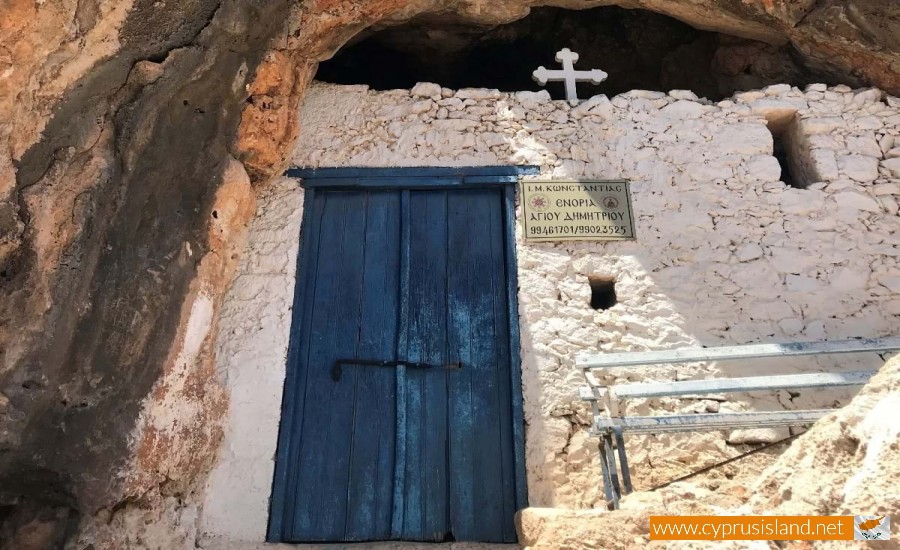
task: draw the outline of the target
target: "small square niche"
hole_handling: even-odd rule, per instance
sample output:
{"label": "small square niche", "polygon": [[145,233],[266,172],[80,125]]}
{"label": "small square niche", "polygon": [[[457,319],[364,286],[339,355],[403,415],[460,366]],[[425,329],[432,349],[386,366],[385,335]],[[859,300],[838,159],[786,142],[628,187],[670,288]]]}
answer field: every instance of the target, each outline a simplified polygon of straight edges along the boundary
{"label": "small square niche", "polygon": [[595,310],[607,310],[617,304],[617,297],[615,289],[615,278],[608,276],[590,276],[588,279],[591,290],[591,295],[590,306]]}

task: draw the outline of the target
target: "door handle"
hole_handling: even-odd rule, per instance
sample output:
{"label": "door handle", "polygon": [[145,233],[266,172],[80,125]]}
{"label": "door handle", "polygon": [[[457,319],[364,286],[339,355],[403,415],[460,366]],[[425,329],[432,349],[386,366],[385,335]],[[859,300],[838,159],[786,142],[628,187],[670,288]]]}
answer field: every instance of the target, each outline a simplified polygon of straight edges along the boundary
{"label": "door handle", "polygon": [[443,368],[449,370],[456,370],[461,368],[461,362],[456,362],[443,365],[437,365],[426,363],[395,360],[376,360],[354,359],[337,359],[334,363],[331,370],[331,377],[336,382],[341,379],[344,365],[353,365],[379,367],[391,367],[395,368],[401,366],[407,368],[422,369]]}

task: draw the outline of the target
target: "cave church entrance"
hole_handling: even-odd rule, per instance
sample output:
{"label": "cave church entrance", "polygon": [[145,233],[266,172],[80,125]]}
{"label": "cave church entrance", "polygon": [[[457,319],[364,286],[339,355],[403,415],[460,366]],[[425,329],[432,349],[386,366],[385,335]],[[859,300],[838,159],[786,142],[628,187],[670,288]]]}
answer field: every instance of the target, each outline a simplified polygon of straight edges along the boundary
{"label": "cave church entrance", "polygon": [[[397,170],[399,178],[370,177],[385,170],[349,171],[354,177],[307,178],[303,234],[270,524],[271,541],[311,542],[389,540],[515,542],[514,513],[525,504],[521,436],[522,424],[513,272],[511,268],[513,177],[422,176],[422,170]],[[331,177],[348,171],[324,171]]]}

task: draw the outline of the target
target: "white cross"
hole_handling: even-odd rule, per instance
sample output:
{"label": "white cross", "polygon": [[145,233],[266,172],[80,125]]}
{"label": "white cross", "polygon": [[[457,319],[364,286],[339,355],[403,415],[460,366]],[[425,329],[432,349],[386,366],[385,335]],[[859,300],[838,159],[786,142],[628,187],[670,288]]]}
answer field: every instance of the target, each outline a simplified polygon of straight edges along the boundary
{"label": "white cross", "polygon": [[533,79],[539,84],[543,86],[549,81],[565,81],[566,98],[574,107],[577,103],[576,81],[591,82],[595,84],[599,84],[608,78],[608,73],[598,69],[587,71],[575,71],[574,64],[579,60],[579,54],[571,51],[566,47],[556,53],[556,61],[562,63],[562,70],[547,70],[543,65],[533,72]]}

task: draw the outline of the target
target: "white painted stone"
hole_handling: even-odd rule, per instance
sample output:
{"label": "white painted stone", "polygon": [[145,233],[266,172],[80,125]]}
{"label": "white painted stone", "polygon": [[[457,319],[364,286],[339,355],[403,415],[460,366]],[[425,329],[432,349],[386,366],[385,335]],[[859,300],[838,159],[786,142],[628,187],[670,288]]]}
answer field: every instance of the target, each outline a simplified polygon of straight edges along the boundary
{"label": "white painted stone", "polygon": [[900,211],[900,203],[894,198],[890,196],[881,196],[878,200],[885,212],[891,215],[897,215]]}
{"label": "white painted stone", "polygon": [[853,124],[856,128],[867,130],[879,130],[885,125],[879,117],[871,116],[867,116],[854,119]]}
{"label": "white painted stone", "polygon": [[804,190],[798,189],[786,189],[778,196],[777,201],[780,203],[781,211],[787,214],[806,216],[817,211],[821,211],[826,195],[820,191],[809,189]]}
{"label": "white painted stone", "polygon": [[894,177],[900,177],[900,157],[896,157],[885,160],[881,162],[881,166],[888,170]]}
{"label": "white painted stone", "polygon": [[884,96],[884,92],[876,88],[870,88],[870,89],[858,92],[854,95],[850,105],[858,107],[873,103],[880,102]]}
{"label": "white painted stone", "polygon": [[883,275],[878,278],[878,283],[886,288],[895,294],[900,294],[900,274],[891,274]]}
{"label": "white painted stone", "polygon": [[734,253],[739,262],[745,262],[760,258],[763,256],[763,249],[757,244],[751,243],[742,246]]}
{"label": "white painted stone", "polygon": [[737,123],[727,125],[718,130],[713,136],[712,145],[719,154],[735,153],[744,155],[765,154],[771,154],[773,149],[773,137],[764,124]]}
{"label": "white painted stone", "polygon": [[750,158],[747,162],[747,167],[750,174],[757,180],[769,182],[779,181],[781,177],[781,167],[777,159],[770,155],[757,155]]}
{"label": "white painted stone", "polygon": [[812,277],[796,275],[786,275],[786,284],[787,288],[790,292],[805,293],[813,292],[819,290],[821,287],[821,283]]}
{"label": "white painted stone", "polygon": [[836,156],[833,150],[827,149],[814,149],[809,154],[809,160],[812,171],[812,178],[818,181],[832,181],[837,179],[841,176]]}
{"label": "white painted stone", "polygon": [[842,155],[836,158],[841,174],[856,181],[863,182],[870,182],[877,179],[879,162],[877,158],[860,155]]}
{"label": "white painted stone", "polygon": [[838,292],[844,292],[861,290],[866,289],[870,273],[868,269],[846,267],[838,269],[831,277],[830,280],[832,288]]}
{"label": "white painted stone", "polygon": [[849,151],[863,155],[877,158],[881,158],[883,154],[882,153],[881,148],[873,136],[850,136],[846,138],[847,148]]}
{"label": "white painted stone", "polygon": [[792,87],[788,84],[776,84],[765,87],[762,91],[769,96],[777,96],[786,94],[791,92]]}
{"label": "white painted stone", "polygon": [[675,118],[695,119],[701,117],[704,113],[709,111],[711,108],[694,101],[684,100],[678,100],[660,109],[660,114],[666,117]]}
{"label": "white painted stone", "polygon": [[883,307],[888,314],[900,316],[900,300],[892,300],[884,303]]}
{"label": "white painted stone", "polygon": [[677,100],[681,100],[698,101],[699,97],[692,91],[688,90],[670,90],[668,93],[669,96]]}
{"label": "white painted stone", "polygon": [[830,133],[841,128],[845,125],[844,119],[838,116],[806,118],[800,120],[799,124],[804,134],[817,134]]}
{"label": "white painted stone", "polygon": [[737,93],[733,96],[735,101],[744,103],[748,103],[758,99],[764,98],[767,95],[763,92],[759,91],[749,91]]}
{"label": "white painted stone", "polygon": [[201,536],[237,541],[264,542],[268,516],[269,499],[273,472],[290,323],[303,193],[296,181],[279,178],[264,189],[258,198],[257,214],[249,233],[247,246],[220,314],[216,347],[217,369],[229,388],[232,396],[219,459],[209,477],[199,524]]}
{"label": "white painted stone", "polygon": [[886,183],[876,184],[873,188],[874,193],[876,196],[891,195],[900,195],[900,182],[896,183]]}
{"label": "white painted stone", "polygon": [[766,97],[753,101],[750,105],[752,113],[765,117],[771,129],[778,131],[783,131],[794,119],[798,111],[808,108],[808,104],[805,100],[797,98],[778,98]]}
{"label": "white painted stone", "polygon": [[461,99],[486,100],[498,99],[502,97],[502,93],[495,89],[465,88],[459,90],[455,93],[455,97]]}
{"label": "white painted stone", "polygon": [[833,198],[839,205],[860,210],[872,212],[880,212],[881,208],[877,201],[865,193],[858,191],[845,191],[834,194]]}
{"label": "white painted stone", "polygon": [[411,95],[418,97],[425,97],[437,100],[441,98],[441,86],[437,84],[424,82],[422,83],[417,83],[410,91]]}

